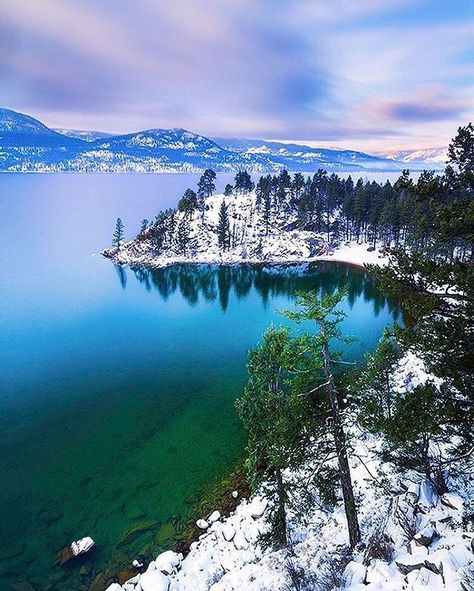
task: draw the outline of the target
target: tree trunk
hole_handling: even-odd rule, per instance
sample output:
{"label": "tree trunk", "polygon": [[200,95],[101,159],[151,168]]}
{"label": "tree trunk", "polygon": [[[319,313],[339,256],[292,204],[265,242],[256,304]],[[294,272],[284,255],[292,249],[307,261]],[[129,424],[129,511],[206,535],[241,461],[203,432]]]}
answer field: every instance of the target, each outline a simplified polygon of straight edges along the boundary
{"label": "tree trunk", "polygon": [[[326,387],[330,401],[333,423],[333,433],[338,461],[339,474],[343,496],[345,512],[348,526],[350,544],[351,550],[358,544],[361,538],[357,515],[357,511],[354,496],[347,453],[345,435],[341,419],[339,407],[331,365],[328,345],[324,342],[322,349],[325,376],[327,384]],[[321,330],[323,333],[323,326]]]}

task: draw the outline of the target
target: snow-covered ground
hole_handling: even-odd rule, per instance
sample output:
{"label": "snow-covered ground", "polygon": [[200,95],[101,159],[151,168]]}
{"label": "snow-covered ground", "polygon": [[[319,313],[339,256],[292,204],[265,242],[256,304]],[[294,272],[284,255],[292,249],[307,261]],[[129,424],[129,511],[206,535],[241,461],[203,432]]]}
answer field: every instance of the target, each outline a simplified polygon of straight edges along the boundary
{"label": "snow-covered ground", "polygon": [[[263,216],[263,207],[257,207],[255,192],[236,196],[213,195],[205,200],[206,208],[203,215],[196,210],[189,219],[190,239],[186,253],[180,252],[175,240],[170,246],[167,242],[159,254],[145,233],[143,240],[134,240],[121,244],[119,248],[104,249],[103,254],[120,264],[141,265],[152,267],[162,267],[177,263],[232,264],[240,263],[267,264],[286,264],[329,260],[362,266],[367,263],[384,264],[387,258],[377,249],[373,251],[368,243],[345,243],[342,239],[336,248],[328,244],[326,233],[318,233],[298,228],[296,214],[284,208],[272,214],[267,233]],[[217,230],[220,206],[224,200],[226,204],[230,223],[231,247],[225,251],[219,248]],[[180,222],[185,214],[179,211],[176,215],[176,227]]]}
{"label": "snow-covered ground", "polygon": [[[107,591],[287,591],[293,589],[312,591],[346,589],[352,591],[472,591],[474,578],[474,527],[465,517],[472,511],[474,483],[469,476],[449,482],[451,492],[438,496],[427,481],[415,473],[396,474],[390,466],[382,463],[377,455],[382,442],[354,427],[354,450],[351,456],[351,471],[358,507],[363,543],[351,556],[347,548],[347,532],[343,507],[341,499],[330,511],[319,502],[316,491],[311,491],[315,501],[311,509],[301,516],[290,515],[289,531],[292,542],[292,550],[262,551],[258,543],[258,534],[266,530],[267,502],[257,495],[251,499],[243,499],[231,515],[224,519],[216,512],[200,523],[204,532],[185,558],[171,551],[161,554],[147,566],[147,571],[121,585],[111,584]],[[425,381],[428,375],[421,361],[409,352],[399,363],[393,376],[399,391],[408,390]],[[286,473],[284,478],[301,478],[315,468],[309,463],[298,473]],[[292,575],[299,579],[299,587],[292,585]]]}

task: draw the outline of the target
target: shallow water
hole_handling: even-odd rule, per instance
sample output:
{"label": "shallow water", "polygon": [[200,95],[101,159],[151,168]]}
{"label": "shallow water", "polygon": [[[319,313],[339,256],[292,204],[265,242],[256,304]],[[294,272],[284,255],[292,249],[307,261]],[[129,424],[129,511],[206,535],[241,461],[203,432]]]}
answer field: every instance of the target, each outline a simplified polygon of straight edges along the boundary
{"label": "shallow water", "polygon": [[[195,175],[1,175],[0,180],[0,262],[1,288],[0,331],[0,459],[2,500],[0,510],[0,581],[9,583],[26,578],[38,589],[78,589],[104,568],[124,568],[138,552],[158,552],[176,532],[176,516],[185,517],[190,507],[186,500],[200,492],[207,481],[223,476],[243,451],[244,436],[232,406],[246,379],[246,354],[270,323],[284,323],[277,312],[292,306],[296,289],[317,289],[328,292],[347,283],[350,291],[343,308],[349,313],[343,329],[359,340],[345,352],[346,358],[358,360],[375,345],[384,327],[391,324],[399,312],[381,296],[362,270],[341,265],[322,264],[305,269],[271,269],[176,266],[164,270],[136,271],[118,268],[95,254],[109,242],[117,215],[123,217],[128,237],[136,232],[142,217],[152,218],[160,208],[174,205],[185,187],[195,184]],[[80,566],[65,570],[54,566],[55,552],[72,540],[90,534],[99,547],[86,563],[92,570],[80,576]],[[229,181],[228,175],[219,176],[219,188]]]}

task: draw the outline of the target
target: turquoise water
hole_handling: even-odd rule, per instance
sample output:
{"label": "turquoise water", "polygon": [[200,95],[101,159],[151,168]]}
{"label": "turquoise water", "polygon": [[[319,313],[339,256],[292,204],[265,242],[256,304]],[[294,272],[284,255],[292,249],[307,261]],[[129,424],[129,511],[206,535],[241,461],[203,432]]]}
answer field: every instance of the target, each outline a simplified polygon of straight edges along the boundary
{"label": "turquoise water", "polygon": [[[178,518],[186,515],[190,507],[186,500],[200,492],[207,481],[223,476],[243,451],[244,435],[232,407],[245,382],[246,354],[270,323],[283,323],[277,312],[292,306],[295,289],[316,289],[327,292],[348,283],[345,331],[359,340],[346,351],[347,359],[358,359],[374,347],[384,327],[391,324],[399,312],[383,298],[363,271],[341,265],[324,264],[298,269],[227,268],[179,266],[153,271],[122,269],[94,254],[109,242],[116,216],[123,217],[129,237],[135,233],[142,217],[152,218],[159,208],[175,204],[183,189],[196,181],[188,175],[4,175],[0,177],[0,264],[1,286],[0,333],[0,468],[2,476],[0,518],[0,578],[5,585],[27,578],[37,589],[85,589],[95,574],[108,568],[123,569],[137,553],[157,552],[172,534]],[[54,566],[56,550],[85,534],[94,537],[98,548],[87,563],[92,570],[80,573],[80,566],[65,570]],[[221,186],[229,180],[223,174],[218,180]]]}

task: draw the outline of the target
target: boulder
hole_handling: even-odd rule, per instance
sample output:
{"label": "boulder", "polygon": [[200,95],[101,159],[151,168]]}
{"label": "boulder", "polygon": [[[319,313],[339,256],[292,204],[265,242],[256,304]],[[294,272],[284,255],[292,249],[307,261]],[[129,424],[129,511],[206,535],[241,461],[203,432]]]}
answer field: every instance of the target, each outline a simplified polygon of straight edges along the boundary
{"label": "boulder", "polygon": [[148,571],[141,575],[138,587],[141,591],[168,591],[170,582],[167,576],[157,570]]}
{"label": "boulder", "polygon": [[437,533],[435,529],[431,527],[426,527],[416,534],[413,539],[417,545],[422,546],[429,546],[435,538]]}
{"label": "boulder", "polygon": [[405,499],[410,505],[414,505],[419,502],[418,501],[420,497],[420,485],[416,483],[410,483],[407,490],[405,494]]}
{"label": "boulder", "polygon": [[407,575],[407,580],[410,591],[444,591],[445,587],[443,583],[442,577],[436,574],[423,566],[419,571],[413,571]]}
{"label": "boulder", "polygon": [[233,526],[229,524],[224,524],[222,528],[222,534],[225,540],[229,542],[232,540],[235,535],[235,530]]}
{"label": "boulder", "polygon": [[217,511],[213,511],[207,519],[207,521],[211,524],[219,520],[221,516],[220,512],[216,510]]}
{"label": "boulder", "polygon": [[156,569],[168,575],[172,574],[178,570],[181,564],[183,557],[181,553],[177,553],[173,551],[167,551],[162,553],[156,558],[155,563]]}
{"label": "boulder", "polygon": [[425,566],[424,557],[422,556],[414,556],[408,553],[400,556],[395,559],[395,562],[401,573],[405,575],[415,570],[419,570],[421,568]]}
{"label": "boulder", "polygon": [[242,530],[239,529],[236,533],[233,539],[234,547],[238,550],[246,549],[248,545],[248,543],[242,531]]}
{"label": "boulder", "polygon": [[458,511],[462,511],[463,507],[463,499],[458,495],[451,493],[444,493],[440,499],[442,504],[446,506],[451,509]]}
{"label": "boulder", "polygon": [[364,584],[367,570],[365,566],[358,562],[351,560],[347,565],[344,571],[344,578],[345,586],[349,587],[361,584]]}
{"label": "boulder", "polygon": [[250,514],[252,518],[257,519],[261,517],[264,513],[267,507],[268,503],[266,499],[254,499],[251,503],[249,509],[250,507]]}
{"label": "boulder", "polygon": [[237,490],[233,490],[231,494],[232,498],[236,499],[239,495],[238,491]]}
{"label": "boulder", "polygon": [[107,587],[106,591],[123,591],[123,590],[122,586],[117,583],[113,583]]}
{"label": "boulder", "polygon": [[209,527],[209,523],[204,519],[198,519],[196,522],[197,527],[203,530],[205,530]]}

